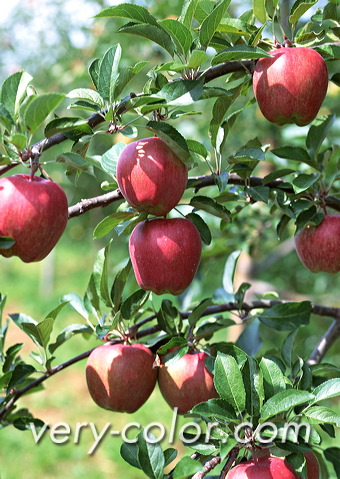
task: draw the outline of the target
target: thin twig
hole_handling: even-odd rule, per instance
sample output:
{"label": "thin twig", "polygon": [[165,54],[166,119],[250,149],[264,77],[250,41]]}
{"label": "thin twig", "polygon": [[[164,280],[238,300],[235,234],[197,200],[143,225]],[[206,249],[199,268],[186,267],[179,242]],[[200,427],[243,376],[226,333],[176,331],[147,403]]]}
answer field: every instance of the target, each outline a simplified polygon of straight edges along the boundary
{"label": "thin twig", "polygon": [[203,469],[205,470],[195,473],[192,477],[192,479],[202,479],[212,470],[218,465],[219,465],[221,461],[221,457],[218,455],[216,456],[215,456],[204,464]]}
{"label": "thin twig", "polygon": [[311,354],[308,361],[308,365],[319,364],[327,352],[333,344],[340,336],[340,321],[335,319],[325,334],[321,339]]}
{"label": "thin twig", "polygon": [[234,463],[238,455],[239,449],[240,448],[236,447],[230,450],[228,457],[229,456],[227,461],[222,470],[220,474],[219,479],[225,479],[226,476],[233,463]]}

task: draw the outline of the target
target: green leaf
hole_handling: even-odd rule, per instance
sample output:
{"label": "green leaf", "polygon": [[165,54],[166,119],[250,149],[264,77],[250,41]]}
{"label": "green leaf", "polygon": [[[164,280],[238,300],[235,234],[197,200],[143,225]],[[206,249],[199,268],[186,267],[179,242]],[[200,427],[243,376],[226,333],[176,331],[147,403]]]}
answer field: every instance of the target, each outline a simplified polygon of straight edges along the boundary
{"label": "green leaf", "polygon": [[255,359],[249,356],[244,366],[242,373],[246,394],[246,409],[249,415],[252,417],[258,416],[261,407],[264,400],[264,394],[263,375],[262,371],[259,367]]}
{"label": "green leaf", "polygon": [[181,14],[179,18],[179,21],[183,23],[183,25],[187,27],[189,29],[191,29],[192,21],[194,17],[195,11],[199,0],[184,0],[182,6]]}
{"label": "green leaf", "polygon": [[[144,436],[143,432],[138,434],[138,439],[137,443],[138,447],[138,460],[142,470],[149,478],[154,479],[162,479],[163,475],[164,463],[165,463],[164,456],[161,446],[158,442],[154,442],[155,438],[149,431],[148,436],[149,440],[147,441]],[[152,441],[151,443],[150,438]]]}
{"label": "green leaf", "polygon": [[263,357],[260,362],[259,366],[263,374],[263,380],[265,396],[267,399],[273,396],[278,393],[286,390],[285,378],[279,366],[275,362],[268,358]]}
{"label": "green leaf", "polygon": [[230,301],[234,301],[234,277],[237,264],[238,260],[242,251],[238,250],[231,253],[228,257],[225,264],[223,276],[223,288],[226,293],[230,299]]}
{"label": "green leaf", "polygon": [[188,456],[184,456],[178,463],[175,468],[173,474],[173,479],[186,479],[190,476],[191,477],[196,473],[202,471],[203,471],[203,465],[199,462]]}
{"label": "green leaf", "polygon": [[116,98],[114,98],[114,92],[118,78],[119,74],[118,70],[122,52],[121,46],[117,44],[106,51],[103,58],[100,63],[99,69],[98,84],[98,91],[102,98],[106,100],[112,104]]}
{"label": "green leaf", "polygon": [[63,118],[58,118],[51,121],[46,125],[45,129],[45,133],[46,139],[58,133],[62,133],[69,132],[76,129],[80,129],[86,134],[92,134],[93,132],[86,119],[79,118],[75,118],[61,117]]}
{"label": "green leaf", "polygon": [[200,29],[199,38],[201,45],[207,47],[211,40],[221,21],[225,14],[230,4],[231,0],[221,0],[215,7],[211,13],[206,17],[202,24]]}
{"label": "green leaf", "polygon": [[0,376],[0,389],[4,389],[9,387],[8,386],[10,380],[12,376],[13,371],[11,370],[10,370]]}
{"label": "green leaf", "polygon": [[119,142],[115,144],[108,150],[102,155],[101,161],[101,165],[104,170],[112,176],[115,177],[116,173],[116,165],[121,152],[122,152],[125,147],[125,143]]}
{"label": "green leaf", "polygon": [[114,89],[114,98],[119,98],[119,97],[124,89],[130,82],[142,69],[147,63],[148,65],[148,61],[141,61],[137,63],[132,67],[131,66],[127,66],[121,69],[119,75],[117,79],[115,88]]}
{"label": "green leaf", "polygon": [[320,176],[321,175],[317,173],[311,174],[307,174],[301,173],[296,176],[296,177],[292,182],[295,193],[300,193],[306,190],[312,186],[315,182],[319,180]]}
{"label": "green leaf", "polygon": [[334,469],[338,478],[340,477],[340,448],[336,447],[330,447],[323,451],[323,453],[326,459],[333,464]]}
{"label": "green leaf", "polygon": [[323,142],[326,138],[337,116],[333,115],[319,117],[315,120],[309,130],[306,140],[306,145],[309,154],[312,158],[316,158],[319,151]]}
{"label": "green leaf", "polygon": [[167,352],[163,358],[163,364],[168,367],[169,367],[174,363],[183,357],[189,351],[189,346],[187,342],[184,338],[180,337],[173,337],[165,346],[158,349],[157,353],[162,354],[161,352],[174,347],[177,349]]}
{"label": "green leaf", "polygon": [[178,310],[172,304],[170,300],[162,300],[161,307],[157,314],[157,321],[160,329],[170,334],[175,334],[179,332],[181,320]]}
{"label": "green leaf", "polygon": [[144,305],[148,298],[150,293],[141,289],[139,289],[133,293],[122,303],[121,310],[122,317],[125,319],[131,319],[136,312]]}
{"label": "green leaf", "polygon": [[64,94],[54,93],[45,93],[47,94],[36,95],[32,95],[31,100],[25,111],[24,116],[24,124],[26,129],[32,134],[39,128],[46,119],[61,103],[64,100],[65,96]]}
{"label": "green leaf", "polygon": [[16,119],[18,115],[20,105],[26,95],[27,95],[26,91],[27,87],[32,79],[31,75],[23,71],[18,71],[20,72],[16,72],[5,79],[2,85],[1,89],[0,100],[9,114],[11,119]]}
{"label": "green leaf", "polygon": [[192,212],[185,216],[197,227],[197,228],[200,234],[202,240],[207,246],[211,243],[212,236],[209,228],[205,221],[203,220],[201,216],[197,214]]}
{"label": "green leaf", "polygon": [[138,35],[150,40],[159,45],[167,51],[172,58],[174,56],[175,48],[174,44],[169,34],[163,29],[159,25],[155,26],[150,24],[143,24],[137,23],[133,24],[129,23],[118,30],[119,33],[126,33],[132,35]]}
{"label": "green leaf", "polygon": [[196,209],[205,211],[210,214],[220,218],[227,221],[232,217],[229,210],[212,198],[198,195],[192,198],[189,204]]}
{"label": "green leaf", "polygon": [[234,409],[237,414],[244,412],[246,401],[246,393],[241,372],[235,359],[231,356],[218,353],[215,363],[214,385],[220,397],[228,402]]}
{"label": "green leaf", "polygon": [[224,135],[223,129],[220,128],[224,120],[226,114],[228,110],[240,94],[242,89],[242,84],[230,91],[230,93],[217,98],[214,104],[212,114],[212,119],[210,123],[209,130],[209,134],[211,138],[212,145],[219,151],[222,144],[223,144],[225,133]]}
{"label": "green leaf", "polygon": [[10,142],[20,150],[24,150],[26,146],[27,142],[27,136],[23,134],[19,133],[14,133],[9,139]]}
{"label": "green leaf", "polygon": [[51,354],[53,354],[57,348],[58,348],[68,340],[77,334],[92,334],[93,330],[90,326],[81,324],[74,324],[68,326],[61,331],[57,337],[56,341],[55,342],[50,344],[48,349]]}
{"label": "green leaf", "polygon": [[129,260],[126,266],[118,272],[114,279],[111,291],[111,299],[116,311],[120,310],[122,299],[122,295],[130,272],[132,267],[131,260]]}
{"label": "green leaf", "polygon": [[89,316],[84,304],[83,298],[77,293],[70,293],[68,294],[63,296],[61,300],[63,302],[69,306],[82,316],[83,318],[88,319]]}
{"label": "green leaf", "polygon": [[189,60],[186,67],[190,68],[195,69],[201,66],[208,58],[206,52],[202,50],[193,50],[190,55]]}
{"label": "green leaf", "polygon": [[184,56],[188,53],[192,44],[193,40],[192,34],[189,28],[188,28],[182,23],[177,20],[171,19],[166,19],[159,22],[159,23],[169,34],[172,38],[176,46],[178,52],[182,53]]}
{"label": "green leaf", "polygon": [[165,450],[164,451],[164,458],[165,462],[164,467],[166,467],[177,457],[178,453],[179,452],[175,449],[173,448],[169,448]]}
{"label": "green leaf", "polygon": [[[78,88],[69,92],[66,96],[67,98],[78,99],[76,100],[81,100],[92,103],[92,104],[97,106],[98,108],[102,110],[105,106],[105,102],[101,95],[96,91],[91,89],[85,88]],[[98,70],[98,74],[99,76],[99,72]]]}
{"label": "green leaf", "polygon": [[199,80],[179,80],[167,83],[155,96],[165,100],[167,106],[184,106],[192,104],[196,102],[200,97],[203,90],[204,80],[203,78]]}
{"label": "green leaf", "polygon": [[93,60],[89,67],[89,73],[93,83],[98,91],[99,76],[100,60],[101,59],[97,59]]}
{"label": "green leaf", "polygon": [[311,303],[307,301],[301,302],[294,302],[281,304],[277,304],[268,309],[260,313],[257,313],[257,316],[262,323],[279,331],[289,331],[297,328],[303,325],[309,324],[311,312]]}
{"label": "green leaf", "polygon": [[252,4],[254,15],[258,21],[259,20],[262,24],[266,23],[267,18],[266,7],[266,1],[264,0],[252,0]]}
{"label": "green leaf", "polygon": [[206,401],[208,402],[201,403],[195,406],[191,411],[192,413],[200,415],[206,417],[219,418],[223,420],[228,422],[232,422],[237,421],[237,417],[234,411],[230,406],[229,403],[222,399],[216,398]]}
{"label": "green leaf", "polygon": [[187,140],[186,140],[189,151],[191,151],[203,157],[203,158],[207,158],[208,156],[208,152],[206,147],[201,143],[195,140],[189,139]]}
{"label": "green leaf", "polygon": [[211,298],[207,298],[203,300],[202,300],[197,307],[193,309],[193,311],[189,314],[188,319],[190,326],[194,326],[201,317],[204,312],[208,306],[212,304],[212,300]]}
{"label": "green leaf", "polygon": [[6,108],[1,102],[0,104],[0,123],[4,126],[6,130],[10,132],[11,128],[15,123],[10,114]]}
{"label": "green leaf", "polygon": [[29,323],[22,323],[23,330],[33,338],[34,337],[37,343],[45,349],[47,346],[50,339],[50,336],[53,329],[54,322],[54,318],[47,318],[42,321],[36,325]]}
{"label": "green leaf", "polygon": [[289,411],[292,408],[301,404],[312,402],[314,398],[314,394],[305,391],[292,389],[287,390],[283,391],[276,394],[267,400],[264,404],[261,410],[261,423],[272,417],[274,417],[283,412]]}
{"label": "green leaf", "polygon": [[93,238],[102,238],[114,229],[117,225],[126,220],[131,219],[137,216],[137,213],[130,212],[126,211],[118,211],[106,217],[98,224],[94,230],[93,234]]}
{"label": "green leaf", "polygon": [[5,236],[0,236],[0,249],[8,249],[10,248],[15,244],[15,240],[13,238]]}
{"label": "green leaf", "polygon": [[271,153],[281,158],[288,159],[296,161],[300,161],[315,169],[318,169],[318,165],[316,161],[310,158],[308,152],[304,149],[300,147],[290,146],[282,147],[271,150]]}
{"label": "green leaf", "polygon": [[296,329],[289,334],[283,342],[281,349],[281,353],[282,357],[283,360],[289,369],[291,369],[292,365],[293,347],[295,338],[298,330]]}
{"label": "green leaf", "polygon": [[313,394],[315,395],[315,403],[325,399],[329,399],[340,395],[340,378],[334,378],[336,379],[331,379],[322,383],[313,390]]}
{"label": "green leaf", "polygon": [[133,467],[140,469],[141,469],[141,467],[138,458],[138,448],[137,444],[133,443],[129,443],[123,442],[121,446],[120,451],[121,456],[127,463]]}
{"label": "green leaf", "polygon": [[292,25],[296,24],[301,17],[309,9],[314,5],[316,4],[318,0],[296,0],[294,4],[292,6],[290,12],[289,21]]}
{"label": "green leaf", "polygon": [[17,364],[13,370],[12,373],[10,382],[8,384],[7,389],[9,390],[11,389],[15,386],[19,385],[23,383],[25,379],[32,375],[36,371],[34,367],[30,365],[26,364]]}
{"label": "green leaf", "polygon": [[272,172],[267,175],[263,178],[262,183],[263,185],[267,185],[267,184],[272,182],[279,178],[281,178],[285,176],[295,172],[295,170],[293,169],[287,168],[283,168],[281,169],[276,169]]}
{"label": "green leaf", "polygon": [[15,358],[24,345],[24,343],[17,343],[8,348],[5,355],[5,359],[3,363],[2,370],[4,373],[10,370],[15,359]]}
{"label": "green leaf", "polygon": [[257,186],[255,187],[250,187],[246,189],[247,193],[256,201],[261,201],[267,204],[268,204],[269,198],[270,188],[265,186]]}
{"label": "green leaf", "polygon": [[340,427],[340,415],[333,410],[327,407],[319,406],[312,406],[303,412],[304,416],[308,418],[309,422],[312,424],[327,423],[334,424],[338,427]]}
{"label": "green leaf", "polygon": [[251,59],[268,58],[272,56],[259,47],[248,45],[237,45],[232,47],[224,49],[223,51],[219,53],[213,58],[211,63],[213,66],[222,63],[230,61]]}
{"label": "green leaf", "polygon": [[116,6],[110,7],[105,9],[95,16],[96,18],[107,17],[117,17],[128,18],[135,21],[152,25],[157,26],[158,24],[156,18],[152,16],[146,8],[135,4],[123,3]]}
{"label": "green leaf", "polygon": [[218,175],[214,173],[213,174],[214,179],[219,189],[219,192],[222,194],[224,192],[229,180],[229,172],[226,170],[222,171],[218,174]]}
{"label": "green leaf", "polygon": [[192,160],[189,151],[186,141],[182,135],[172,126],[165,122],[154,121],[150,121],[146,124],[146,128],[152,131],[168,145],[174,152],[184,164],[190,165]]}
{"label": "green leaf", "polygon": [[88,163],[84,160],[82,156],[76,153],[72,152],[67,152],[57,156],[56,161],[59,163],[65,164],[68,170],[69,169],[74,170],[86,171],[90,168],[89,167]]}

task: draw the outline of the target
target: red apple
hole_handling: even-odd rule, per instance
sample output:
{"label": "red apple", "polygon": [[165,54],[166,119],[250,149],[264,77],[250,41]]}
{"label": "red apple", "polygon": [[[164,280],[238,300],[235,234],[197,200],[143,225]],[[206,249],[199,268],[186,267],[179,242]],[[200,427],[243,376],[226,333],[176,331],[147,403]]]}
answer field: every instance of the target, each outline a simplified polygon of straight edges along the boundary
{"label": "red apple", "polygon": [[128,203],[139,211],[143,211],[158,216],[164,216],[177,205],[183,194],[186,187],[188,176],[187,168],[166,143],[157,137],[154,137],[136,141],[126,146],[118,159],[116,173],[117,181],[121,192]]}
{"label": "red apple", "polygon": [[305,452],[304,455],[306,462],[307,471],[307,475],[308,479],[319,479],[320,475],[320,469],[318,461],[315,455],[312,451],[308,452]]}
{"label": "red apple", "polygon": [[328,75],[326,63],[319,53],[308,47],[284,47],[269,52],[273,57],[259,59],[256,65],[253,77],[253,84],[254,94],[260,109],[266,119],[279,125],[284,125],[290,123],[296,123],[299,127],[309,124],[316,116],[326,95],[328,84]]}
{"label": "red apple", "polygon": [[321,272],[336,273],[340,271],[340,215],[326,215],[321,223],[317,226],[306,226],[299,234],[294,237],[296,251],[303,265],[312,272]]}
{"label": "red apple", "polygon": [[191,283],[197,270],[200,261],[202,245],[199,232],[192,222],[183,218],[176,218],[172,219],[151,219],[140,223],[134,228],[129,241],[129,251],[137,283],[142,289],[151,291],[157,294],[169,293],[175,295],[181,294]]}
{"label": "red apple", "polygon": [[199,351],[195,351],[192,353],[188,353],[168,366],[163,366],[159,368],[158,379],[159,388],[164,398],[171,408],[178,407],[178,414],[185,414],[197,404],[218,397],[213,381],[213,376],[205,365],[205,360],[208,356],[205,352]]}
{"label": "red apple", "polygon": [[46,257],[57,243],[66,228],[68,217],[68,206],[66,194],[59,185],[49,180],[34,176],[19,174],[0,178],[0,236],[6,236],[15,239],[15,244],[8,249],[0,249],[0,254],[6,257],[17,256],[24,262],[40,261]]}
{"label": "red apple", "polygon": [[86,377],[88,389],[92,398],[98,406],[112,411],[133,413],[137,410],[144,404],[151,394],[155,386],[157,378],[157,370],[153,367],[154,357],[150,349],[143,345],[138,343],[130,345],[122,344],[113,344],[107,343],[93,350],[88,359],[86,367]]}
{"label": "red apple", "polygon": [[227,475],[227,479],[299,479],[299,476],[290,464],[286,461],[284,459],[272,456],[261,457],[254,461],[254,459],[245,462],[241,462],[230,470]]}

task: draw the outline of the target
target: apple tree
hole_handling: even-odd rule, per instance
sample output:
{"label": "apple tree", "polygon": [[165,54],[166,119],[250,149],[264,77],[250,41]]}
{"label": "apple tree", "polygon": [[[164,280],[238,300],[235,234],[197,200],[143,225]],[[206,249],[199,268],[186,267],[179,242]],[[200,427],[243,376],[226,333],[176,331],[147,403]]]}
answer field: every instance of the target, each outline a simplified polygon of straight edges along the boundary
{"label": "apple tree", "polygon": [[[0,322],[0,426],[24,429],[44,427],[44,418],[35,418],[24,406],[25,396],[78,362],[86,360],[87,399],[110,411],[133,413],[147,401],[157,383],[166,402],[197,425],[182,438],[187,452],[179,455],[175,447],[163,448],[153,435],[140,431],[135,442],[121,444],[121,455],[127,463],[151,479],[250,477],[340,477],[339,414],[334,402],[340,395],[339,365],[328,362],[326,354],[340,335],[340,299],[335,293],[331,304],[319,304],[311,297],[288,299],[268,289],[254,296],[251,282],[235,282],[244,238],[252,241],[248,256],[260,254],[266,229],[276,234],[275,247],[292,236],[304,274],[312,284],[324,272],[339,287],[340,260],[339,139],[338,103],[327,100],[326,91],[340,86],[340,15],[338,1],[296,0],[289,9],[277,0],[253,0],[250,9],[229,0],[184,0],[180,15],[160,19],[144,6],[124,2],[97,12],[98,22],[117,21],[121,26],[112,36],[112,46],[88,65],[89,88],[75,86],[70,92],[36,92],[32,76],[21,70],[3,79],[0,96],[1,153],[0,160],[0,253],[3,257],[18,256],[25,263],[44,260],[59,240],[68,222],[85,221],[91,210],[100,209],[103,213],[92,235],[105,243],[98,251],[86,291],[80,295],[69,290],[40,322],[23,312],[13,312]],[[67,205],[64,192],[53,179],[56,163],[70,181],[69,190],[76,191],[78,183],[86,174],[102,193]],[[155,45],[155,58],[141,58],[135,64],[126,64],[119,38],[124,32],[131,43],[143,39]],[[98,339],[95,347],[76,356],[56,365],[55,351],[77,334]],[[10,319],[37,347],[28,358],[21,354],[22,343],[8,344],[6,336]],[[333,320],[307,348],[299,348],[297,338],[307,334],[318,316]],[[82,319],[59,331],[56,318],[66,306]],[[117,272],[115,244],[125,245],[126,259]],[[238,323],[242,333],[233,340],[228,333]],[[58,153],[47,162],[44,156],[58,146]],[[0,313],[4,310],[6,297],[2,291]]]}

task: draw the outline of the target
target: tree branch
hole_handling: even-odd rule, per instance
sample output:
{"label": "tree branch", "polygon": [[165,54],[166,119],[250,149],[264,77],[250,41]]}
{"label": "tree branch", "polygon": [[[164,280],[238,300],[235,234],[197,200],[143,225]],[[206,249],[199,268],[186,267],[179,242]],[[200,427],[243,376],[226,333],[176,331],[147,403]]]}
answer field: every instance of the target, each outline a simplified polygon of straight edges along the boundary
{"label": "tree branch", "polygon": [[218,455],[217,455],[205,463],[203,467],[205,469],[202,471],[200,471],[196,473],[192,476],[192,479],[202,479],[221,462],[221,457]]}
{"label": "tree branch", "polygon": [[[104,207],[116,201],[124,199],[119,189],[113,191],[96,197],[85,199],[70,207],[69,208],[69,218],[79,216],[91,209],[99,207]],[[202,188],[215,185],[215,181],[213,175],[190,177],[188,181],[187,189],[192,188],[197,192]],[[332,196],[330,196],[325,199],[326,205],[335,210],[340,211],[340,200]],[[228,181],[228,185],[245,186],[245,181],[236,174],[230,174]],[[253,176],[248,179],[248,183],[250,187],[262,186],[263,182],[263,178]],[[283,182],[284,181],[279,179],[266,184],[266,186],[272,189],[281,189]],[[289,189],[284,186],[283,190],[288,193],[294,193],[293,189]]]}
{"label": "tree branch", "polygon": [[[310,363],[315,364],[321,361],[330,347],[340,335],[340,308],[330,307],[314,304],[312,304],[312,312],[320,316],[333,317],[335,321],[321,340],[319,344],[310,357]],[[17,400],[30,390],[36,387],[55,374],[80,361],[88,357],[95,347],[77,356],[48,370],[44,374],[22,388],[13,390],[12,396],[5,406],[0,411],[0,422],[6,413],[10,410]],[[244,303],[240,306],[235,302],[231,302],[223,304],[208,306],[200,317],[208,316],[224,312],[241,310],[247,312],[256,309],[267,309],[277,304],[286,304],[293,301],[279,300],[260,300],[249,303]],[[155,319],[155,314],[144,319],[132,326],[129,335],[137,340],[161,331],[159,325],[156,324],[139,332],[138,328]],[[180,312],[182,319],[188,318],[192,311]],[[111,343],[124,341],[122,340],[115,340]]]}
{"label": "tree branch", "polygon": [[340,321],[335,319],[325,334],[321,339],[313,351],[308,361],[308,365],[319,364],[327,352],[334,343],[340,336]]}

